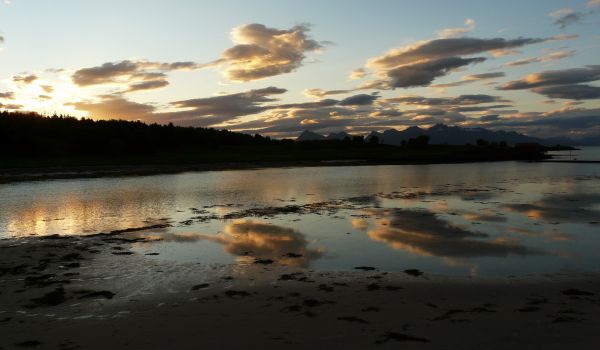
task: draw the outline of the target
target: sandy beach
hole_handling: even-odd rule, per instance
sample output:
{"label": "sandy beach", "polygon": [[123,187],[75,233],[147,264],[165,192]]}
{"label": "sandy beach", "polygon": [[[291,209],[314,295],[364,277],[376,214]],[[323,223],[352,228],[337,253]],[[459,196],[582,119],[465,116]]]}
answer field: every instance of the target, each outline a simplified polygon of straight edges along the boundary
{"label": "sandy beach", "polygon": [[418,266],[407,266],[405,272],[390,273],[370,266],[357,266],[354,270],[318,272],[296,267],[277,265],[268,261],[249,261],[231,265],[212,265],[173,263],[131,252],[131,245],[145,241],[137,231],[81,237],[59,237],[8,239],[0,240],[0,349],[32,348],[41,349],[108,349],[289,348],[293,349],[342,347],[352,349],[378,348],[469,349],[581,349],[592,348],[600,339],[600,274],[563,274],[497,278],[439,276],[418,270]]}

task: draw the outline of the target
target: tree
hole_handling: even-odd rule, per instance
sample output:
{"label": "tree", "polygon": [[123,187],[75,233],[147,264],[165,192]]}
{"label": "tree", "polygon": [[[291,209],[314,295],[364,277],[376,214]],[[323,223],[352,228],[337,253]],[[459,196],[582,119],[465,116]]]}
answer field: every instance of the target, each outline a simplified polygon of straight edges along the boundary
{"label": "tree", "polygon": [[489,144],[490,143],[486,140],[482,139],[478,139],[476,142],[477,146],[488,146]]}
{"label": "tree", "polygon": [[408,146],[420,148],[425,147],[428,145],[430,137],[427,135],[421,135],[416,138],[410,138],[408,141]]}

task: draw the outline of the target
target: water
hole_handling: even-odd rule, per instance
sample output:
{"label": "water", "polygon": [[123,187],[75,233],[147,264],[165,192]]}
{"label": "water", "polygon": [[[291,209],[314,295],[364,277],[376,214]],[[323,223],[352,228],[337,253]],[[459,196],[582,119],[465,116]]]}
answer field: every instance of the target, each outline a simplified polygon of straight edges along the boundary
{"label": "water", "polygon": [[571,151],[558,151],[550,152],[556,159],[567,160],[593,161],[600,161],[600,147],[585,147],[579,150]]}
{"label": "water", "polygon": [[550,273],[565,271],[600,271],[600,166],[593,164],[567,164],[504,162],[448,165],[417,165],[296,168],[190,173],[141,177],[61,180],[0,185],[0,238],[55,234],[80,235],[160,224],[171,226],[136,232],[131,235],[157,240],[133,244],[132,250],[141,253],[160,253],[149,258],[191,262],[248,265],[259,259],[319,270],[346,270],[365,265],[395,271],[416,267],[430,273],[496,276]]}

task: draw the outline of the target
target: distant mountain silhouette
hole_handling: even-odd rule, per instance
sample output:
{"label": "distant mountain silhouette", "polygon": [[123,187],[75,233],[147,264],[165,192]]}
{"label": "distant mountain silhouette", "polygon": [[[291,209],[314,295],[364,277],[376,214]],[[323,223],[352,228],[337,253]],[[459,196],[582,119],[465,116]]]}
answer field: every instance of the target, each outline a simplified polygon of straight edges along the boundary
{"label": "distant mountain silhouette", "polygon": [[[382,132],[372,132],[366,137],[366,141],[370,141],[373,137],[377,137],[378,141],[382,144],[399,146],[404,141],[423,135],[429,136],[429,144],[442,144],[455,145],[476,144],[478,140],[483,140],[496,143],[505,142],[510,145],[517,143],[539,143],[545,145],[554,145],[558,143],[551,140],[546,140],[525,135],[516,132],[498,131],[494,131],[482,128],[464,128],[456,126],[449,126],[442,124],[438,124],[426,129],[413,126],[401,131],[394,129],[389,129]],[[344,132],[330,134],[327,138],[317,133],[309,131],[304,131],[297,140],[299,141],[310,140],[341,139],[339,135],[352,136]]]}
{"label": "distant mountain silhouette", "polygon": [[331,133],[325,138],[328,140],[344,140],[348,138],[352,139],[352,136],[346,132],[340,132],[338,133]]}
{"label": "distant mountain silhouette", "polygon": [[324,140],[327,138],[326,137],[320,134],[308,130],[304,130],[296,140],[299,141],[309,141]]}

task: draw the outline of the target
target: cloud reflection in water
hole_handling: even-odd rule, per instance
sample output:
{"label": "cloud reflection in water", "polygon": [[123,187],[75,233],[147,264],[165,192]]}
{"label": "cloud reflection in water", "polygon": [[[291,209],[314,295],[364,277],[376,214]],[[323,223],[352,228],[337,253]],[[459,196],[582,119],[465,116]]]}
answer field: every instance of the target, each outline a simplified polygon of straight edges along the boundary
{"label": "cloud reflection in water", "polygon": [[563,194],[547,196],[536,202],[523,204],[519,203],[513,204],[506,204],[503,207],[511,211],[520,213],[534,219],[542,219],[548,221],[583,222],[596,222],[600,221],[600,211],[597,209],[600,204],[600,194]]}
{"label": "cloud reflection in water", "polygon": [[494,239],[482,240],[490,236],[483,233],[466,230],[447,221],[441,219],[431,212],[424,210],[410,210],[393,209],[384,212],[384,218],[380,220],[377,228],[368,232],[369,237],[376,241],[383,242],[394,248],[425,256],[435,256],[461,258],[478,257],[505,257],[512,254],[517,255],[542,255],[544,252],[528,248],[518,243],[518,241],[500,237]]}
{"label": "cloud reflection in water", "polygon": [[308,266],[311,260],[320,258],[323,254],[323,250],[307,248],[309,243],[301,232],[293,229],[253,220],[237,220],[225,226],[224,233],[220,235],[197,235],[199,239],[212,241],[223,245],[225,251],[230,254],[239,257],[252,257],[258,259],[270,259],[282,264],[294,266],[300,266],[304,267]]}

